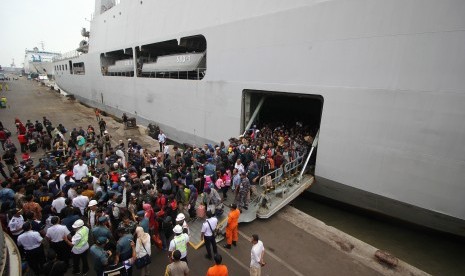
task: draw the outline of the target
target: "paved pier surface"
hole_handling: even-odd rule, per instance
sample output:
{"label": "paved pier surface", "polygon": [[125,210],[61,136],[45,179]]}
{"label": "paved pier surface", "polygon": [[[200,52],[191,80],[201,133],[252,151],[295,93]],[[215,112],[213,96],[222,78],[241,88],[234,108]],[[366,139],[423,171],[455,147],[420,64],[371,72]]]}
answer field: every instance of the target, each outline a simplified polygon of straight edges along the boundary
{"label": "paved pier surface", "polygon": [[[222,248],[224,242],[219,244],[219,252],[223,257],[223,263],[227,265],[229,270],[229,275],[248,275],[251,245],[250,238],[252,234],[258,233],[266,248],[265,260],[267,264],[262,271],[262,275],[278,275],[282,276],[301,275],[428,275],[423,272],[401,261],[396,269],[392,269],[378,263],[374,258],[374,254],[377,249],[343,233],[299,211],[289,205],[267,220],[256,220],[251,223],[238,225],[240,232],[238,246],[229,250]],[[28,118],[32,121],[41,120],[44,115],[51,120],[54,126],[61,122],[69,131],[74,127],[93,125],[97,130],[98,127],[93,110],[84,106],[32,81],[28,81],[23,78],[17,81],[10,81],[10,91],[0,93],[8,98],[8,109],[0,109],[0,120],[12,133],[14,142],[18,143],[15,134],[14,118],[18,116],[24,124]],[[143,134],[142,128],[138,131],[124,131],[121,124],[109,117],[104,117],[109,131],[115,141],[131,138],[151,150],[158,148],[158,142]],[[202,246],[198,251],[188,247],[188,258],[191,275],[205,275],[208,268],[213,262],[204,258],[206,251]],[[151,275],[162,275],[168,262],[167,252],[162,252],[152,246],[152,254]],[[31,155],[38,159],[44,152],[40,149],[37,153]],[[139,275],[137,269],[133,275]],[[89,275],[96,275],[91,271]],[[92,268],[92,259],[89,264]]]}

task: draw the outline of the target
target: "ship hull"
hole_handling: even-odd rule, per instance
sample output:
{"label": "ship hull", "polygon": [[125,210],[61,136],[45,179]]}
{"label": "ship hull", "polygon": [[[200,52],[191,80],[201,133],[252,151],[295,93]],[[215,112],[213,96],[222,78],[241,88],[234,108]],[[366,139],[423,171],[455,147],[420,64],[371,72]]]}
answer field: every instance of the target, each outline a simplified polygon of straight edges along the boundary
{"label": "ship hull", "polygon": [[[298,1],[286,4],[278,1],[256,2],[238,1],[229,9],[216,2],[209,2],[208,8],[188,4],[177,8],[175,4],[158,2],[141,4],[123,0],[119,5],[93,18],[89,53],[70,60],[61,60],[55,65],[84,62],[86,67],[85,75],[72,75],[66,70],[55,72],[59,87],[86,103],[119,115],[124,112],[137,117],[141,123],[157,122],[172,140],[199,145],[205,142],[218,142],[240,134],[244,127],[244,95],[246,91],[265,91],[323,97],[318,152],[315,167],[316,183],[311,190],[323,195],[367,209],[465,237],[464,223],[465,173],[465,82],[463,78],[465,43],[465,4],[457,1]],[[102,75],[102,53],[198,34],[203,35],[207,42],[207,70],[203,80],[188,80],[109,76]],[[348,187],[351,193],[370,196],[346,196],[343,187]],[[147,16],[145,10],[157,12],[160,16]],[[175,11],[183,16],[165,17]],[[426,210],[422,216],[411,215]],[[145,18],[144,23],[136,18]]]}

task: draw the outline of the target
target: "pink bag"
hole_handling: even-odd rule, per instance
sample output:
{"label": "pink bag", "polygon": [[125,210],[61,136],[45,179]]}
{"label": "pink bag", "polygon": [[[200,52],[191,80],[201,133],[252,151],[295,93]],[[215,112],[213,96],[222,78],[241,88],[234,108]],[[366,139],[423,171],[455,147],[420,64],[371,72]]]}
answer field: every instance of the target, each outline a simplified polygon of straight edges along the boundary
{"label": "pink bag", "polygon": [[206,210],[205,205],[201,204],[200,204],[196,211],[196,216],[200,218],[204,218],[206,215]]}

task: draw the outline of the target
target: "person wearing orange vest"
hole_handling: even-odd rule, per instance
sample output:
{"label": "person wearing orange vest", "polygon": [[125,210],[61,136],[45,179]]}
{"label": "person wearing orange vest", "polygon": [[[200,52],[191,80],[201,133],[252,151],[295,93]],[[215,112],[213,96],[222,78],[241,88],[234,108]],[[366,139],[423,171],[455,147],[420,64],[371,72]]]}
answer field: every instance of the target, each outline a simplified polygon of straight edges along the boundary
{"label": "person wearing orange vest", "polygon": [[228,269],[226,265],[221,264],[222,262],[222,256],[219,254],[214,255],[215,265],[210,267],[207,272],[206,276],[228,276]]}
{"label": "person wearing orange vest", "polygon": [[237,206],[234,202],[231,206],[231,209],[228,215],[228,220],[226,228],[226,232],[227,244],[224,245],[224,248],[231,249],[231,245],[232,243],[235,247],[238,240],[238,220],[240,215],[240,211],[237,208]]}

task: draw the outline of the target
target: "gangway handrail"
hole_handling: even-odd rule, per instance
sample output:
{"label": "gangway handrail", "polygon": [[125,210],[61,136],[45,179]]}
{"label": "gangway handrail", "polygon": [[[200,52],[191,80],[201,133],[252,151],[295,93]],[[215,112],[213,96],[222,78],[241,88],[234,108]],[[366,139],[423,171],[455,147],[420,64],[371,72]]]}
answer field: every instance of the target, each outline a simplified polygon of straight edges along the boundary
{"label": "gangway handrail", "polygon": [[259,185],[265,190],[273,186],[279,182],[283,175],[283,168],[278,168],[266,174],[259,179]]}

